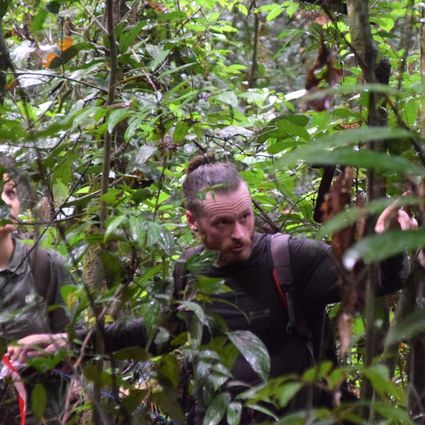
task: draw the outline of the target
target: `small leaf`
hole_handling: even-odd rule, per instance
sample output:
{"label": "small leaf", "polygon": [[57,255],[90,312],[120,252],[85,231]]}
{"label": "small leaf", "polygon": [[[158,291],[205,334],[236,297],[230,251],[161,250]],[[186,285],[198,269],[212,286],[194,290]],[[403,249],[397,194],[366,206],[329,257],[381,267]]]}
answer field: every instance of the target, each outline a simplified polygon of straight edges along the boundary
{"label": "small leaf", "polygon": [[31,409],[35,417],[39,419],[41,418],[45,410],[47,403],[47,395],[45,387],[41,384],[37,383],[34,387],[31,393]]}
{"label": "small leaf", "polygon": [[179,121],[176,125],[173,135],[173,139],[175,143],[179,143],[183,141],[185,137],[188,133],[190,129],[190,124],[186,121],[182,120],[184,121]]}
{"label": "small leaf", "polygon": [[270,358],[266,347],[260,339],[250,331],[241,330],[227,333],[227,335],[230,340],[236,347],[255,372],[265,381],[267,380],[270,372]]}
{"label": "small leaf", "polygon": [[218,425],[224,416],[231,399],[229,393],[223,393],[217,395],[212,402],[208,408],[205,414],[203,421],[203,425]]}
{"label": "small leaf", "polygon": [[242,404],[239,402],[232,402],[228,405],[226,417],[228,425],[239,425],[240,423],[241,416],[242,412]]}

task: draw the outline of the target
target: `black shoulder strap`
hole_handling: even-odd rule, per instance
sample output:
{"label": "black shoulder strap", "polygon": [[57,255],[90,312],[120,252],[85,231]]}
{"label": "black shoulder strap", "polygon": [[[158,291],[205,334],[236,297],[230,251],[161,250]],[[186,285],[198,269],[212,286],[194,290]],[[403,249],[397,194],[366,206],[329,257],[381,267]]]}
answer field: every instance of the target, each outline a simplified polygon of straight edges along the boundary
{"label": "black shoulder strap", "polygon": [[291,266],[289,248],[289,241],[290,235],[278,233],[271,236],[271,251],[273,266],[273,278],[283,306],[286,306],[288,311],[288,331],[293,332],[297,329],[297,322],[295,308],[294,291],[292,270]]}

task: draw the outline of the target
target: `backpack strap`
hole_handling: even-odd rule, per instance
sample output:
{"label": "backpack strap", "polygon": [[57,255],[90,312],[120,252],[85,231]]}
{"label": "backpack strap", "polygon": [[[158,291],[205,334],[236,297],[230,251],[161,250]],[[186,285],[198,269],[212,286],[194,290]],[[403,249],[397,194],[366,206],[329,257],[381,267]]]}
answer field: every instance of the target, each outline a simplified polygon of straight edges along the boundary
{"label": "backpack strap", "polygon": [[297,328],[296,312],[295,310],[293,278],[288,244],[290,236],[287,234],[277,233],[272,235],[271,240],[271,251],[273,266],[273,277],[282,305],[286,307],[288,311],[288,321],[287,330],[291,333],[295,332]]}
{"label": "backpack strap", "polygon": [[308,352],[310,365],[315,364],[315,357],[313,348],[311,331],[300,309],[296,305],[296,296],[290,258],[289,245],[290,235],[278,233],[271,236],[271,250],[273,266],[273,278],[283,306],[287,307],[288,317],[287,331],[291,334],[298,334],[304,338]]}

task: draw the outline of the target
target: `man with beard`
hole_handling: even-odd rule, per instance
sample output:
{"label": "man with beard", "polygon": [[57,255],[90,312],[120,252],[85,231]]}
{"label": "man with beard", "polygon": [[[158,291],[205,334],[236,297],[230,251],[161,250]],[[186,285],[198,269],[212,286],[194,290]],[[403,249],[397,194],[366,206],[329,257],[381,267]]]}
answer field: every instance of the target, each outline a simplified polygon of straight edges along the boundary
{"label": "man with beard", "polygon": [[[292,277],[293,305],[305,322],[307,332],[303,333],[288,328],[289,315],[287,306],[283,305],[273,274],[274,269],[271,248],[272,235],[262,234],[255,232],[253,207],[250,192],[245,182],[232,164],[215,161],[210,155],[194,157],[190,163],[183,187],[186,205],[187,222],[191,229],[199,235],[202,245],[191,249],[184,254],[175,271],[175,299],[180,300],[193,300],[197,290],[197,280],[203,276],[222,279],[230,291],[216,294],[203,304],[204,310],[212,319],[208,326],[203,327],[202,343],[207,343],[217,336],[223,336],[228,331],[250,331],[263,343],[269,353],[271,365],[271,378],[287,374],[301,374],[309,367],[325,359],[335,360],[335,346],[322,338],[327,326],[325,307],[329,304],[339,301],[338,275],[331,260],[330,246],[318,241],[291,237],[286,241]],[[134,320],[128,324],[115,324],[105,328],[105,343],[107,352],[128,346],[145,346],[147,341],[146,332],[142,320]],[[400,255],[384,261],[381,265],[382,293],[392,292],[400,288],[407,275],[407,265],[406,256]],[[242,385],[229,389],[223,386],[223,390],[235,394],[262,381],[251,365],[243,356],[238,356],[232,368],[232,376]],[[34,335],[20,341],[25,349],[34,344],[45,345],[47,353],[67,344],[65,333],[56,335]],[[308,399],[313,406],[330,404],[324,393],[306,390],[300,390],[286,411],[306,408]],[[202,424],[206,412],[202,402],[202,394],[197,393],[186,418],[186,423],[193,425]],[[175,320],[172,334],[191,329],[197,320],[196,315],[187,314],[182,320],[180,308],[179,320]],[[244,409],[240,423],[246,424],[264,421],[264,415],[253,410]],[[402,211],[398,211],[395,217],[402,229],[415,228],[418,224]],[[386,227],[395,216],[385,211],[378,220],[381,227]],[[12,347],[9,352],[12,357],[19,357],[21,350]],[[159,347],[151,344],[152,351],[158,353]],[[277,416],[284,411],[276,411]],[[210,252],[215,254],[211,260]]]}

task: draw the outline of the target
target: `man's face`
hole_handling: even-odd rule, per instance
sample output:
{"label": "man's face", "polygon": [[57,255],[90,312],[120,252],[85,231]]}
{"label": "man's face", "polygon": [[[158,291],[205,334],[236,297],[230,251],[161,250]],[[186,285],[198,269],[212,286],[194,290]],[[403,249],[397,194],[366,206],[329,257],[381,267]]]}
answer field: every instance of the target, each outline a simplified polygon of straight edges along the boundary
{"label": "man's face", "polygon": [[202,201],[199,213],[195,215],[189,211],[186,211],[187,220],[191,229],[198,232],[206,248],[212,250],[217,250],[220,256],[219,263],[221,265],[247,260],[251,254],[253,242],[254,228],[254,219],[251,196],[247,187],[243,182],[235,191],[227,193],[218,193],[208,192],[204,200]]}
{"label": "man's face", "polygon": [[[20,202],[18,196],[16,187],[16,183],[7,176],[8,175],[3,175],[3,189],[1,195],[2,199],[9,208],[9,218],[13,220],[13,221],[17,221],[19,215],[20,209]],[[0,227],[0,233],[10,233],[14,231],[17,225],[13,224],[7,224],[4,226]]]}

